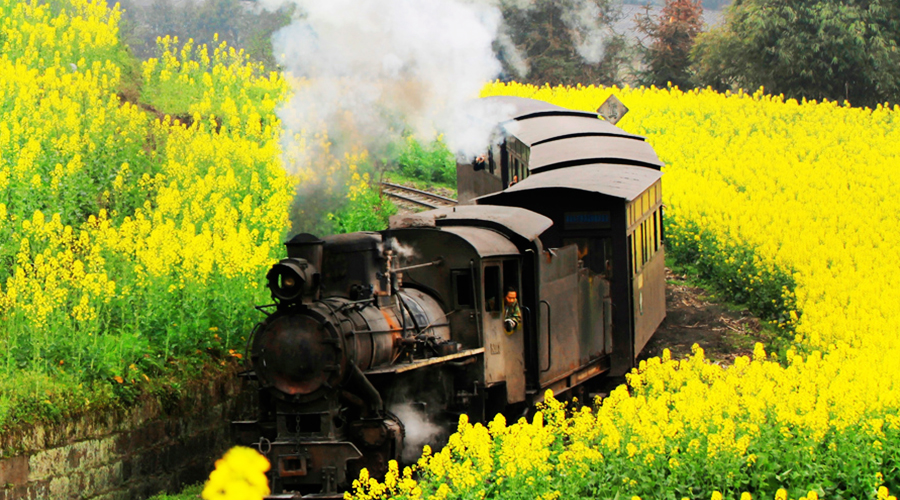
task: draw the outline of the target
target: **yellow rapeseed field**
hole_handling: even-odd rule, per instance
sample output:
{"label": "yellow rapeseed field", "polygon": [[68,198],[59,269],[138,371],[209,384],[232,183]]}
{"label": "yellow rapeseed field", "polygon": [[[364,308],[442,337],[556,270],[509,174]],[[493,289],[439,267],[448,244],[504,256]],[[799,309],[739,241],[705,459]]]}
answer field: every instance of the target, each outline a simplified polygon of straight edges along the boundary
{"label": "yellow rapeseed field", "polygon": [[[897,108],[857,109],[833,103],[798,102],[757,93],[725,95],[706,90],[540,87],[496,83],[487,86],[482,95],[518,95],[577,109],[594,110],[614,92],[631,111],[619,124],[625,130],[646,136],[664,161],[665,203],[672,243],[693,242],[702,259],[720,258],[751,295],[767,275],[786,274],[796,286],[781,291],[795,305],[782,325],[796,330],[794,346],[777,363],[758,345],[752,359],[738,358],[730,368],[708,363],[698,347],[687,360],[651,359],[628,377],[630,389],[619,387],[595,410],[583,409],[569,416],[555,400],[536,418],[507,426],[500,416],[487,427],[463,421],[447,448],[418,462],[419,480],[398,471],[381,483],[365,477],[356,483],[356,498],[667,498],[886,498],[900,487],[900,337],[897,333],[900,322],[900,238],[897,231],[898,198],[891,193],[900,183],[900,131]],[[724,255],[703,253],[712,242]]]}
{"label": "yellow rapeseed field", "polygon": [[[443,498],[791,498],[886,498],[900,488],[900,288],[900,249],[896,226],[900,134],[894,123],[899,109],[860,110],[833,103],[800,103],[771,96],[653,89],[553,88],[488,84],[483,94],[509,94],[537,98],[572,108],[593,110],[614,91],[631,110],[619,126],[647,137],[664,162],[669,244],[691,246],[702,261],[720,260],[718,269],[753,297],[775,301],[784,330],[797,333],[791,347],[776,361],[758,345],[754,355],[726,368],[707,362],[699,348],[687,359],[659,358],[643,364],[597,408],[570,412],[553,399],[530,421],[470,424],[464,417],[446,449],[425,455],[413,471],[394,469],[382,483],[363,476],[357,482],[356,497]],[[161,57],[137,66],[118,40],[119,12],[100,1],[49,2],[0,0],[0,261],[0,428],[34,417],[54,417],[137,393],[177,357],[194,353],[227,355],[256,319],[250,305],[265,300],[260,278],[280,250],[296,179],[284,174],[277,107],[288,91],[282,76],[265,72],[225,45],[210,49],[171,39],[160,40]],[[366,178],[350,176],[358,199]],[[786,276],[789,283],[777,282],[773,299],[771,277]]]}
{"label": "yellow rapeseed field", "polygon": [[268,74],[225,45],[209,50],[167,39],[159,41],[162,57],[137,66],[120,43],[118,31],[120,12],[99,1],[49,2],[0,0],[0,240],[0,319],[0,428],[28,419],[53,417],[141,392],[139,386],[164,372],[173,357],[233,352],[256,319],[251,304],[265,301],[261,278],[271,261],[282,251],[294,181],[284,173],[279,142],[281,129],[274,109],[288,88],[278,74]]}

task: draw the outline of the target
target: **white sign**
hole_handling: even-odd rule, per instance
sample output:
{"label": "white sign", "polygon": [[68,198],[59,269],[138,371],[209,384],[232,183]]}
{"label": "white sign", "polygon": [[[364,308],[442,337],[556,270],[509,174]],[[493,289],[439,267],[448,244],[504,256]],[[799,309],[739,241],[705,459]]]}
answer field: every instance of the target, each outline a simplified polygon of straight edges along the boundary
{"label": "white sign", "polygon": [[607,121],[614,125],[628,112],[628,108],[614,95],[610,95],[610,97],[597,109],[597,113]]}

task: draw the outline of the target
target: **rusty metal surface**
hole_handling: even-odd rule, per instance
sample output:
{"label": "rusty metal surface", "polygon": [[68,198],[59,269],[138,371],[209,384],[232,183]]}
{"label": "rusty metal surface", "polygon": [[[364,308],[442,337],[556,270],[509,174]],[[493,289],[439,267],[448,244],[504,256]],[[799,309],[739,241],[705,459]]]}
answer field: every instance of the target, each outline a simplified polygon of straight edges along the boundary
{"label": "rusty metal surface", "polygon": [[403,283],[404,289],[412,287],[421,287],[432,295],[443,299],[441,304],[445,311],[457,311],[447,317],[451,332],[449,340],[462,343],[463,349],[480,348],[474,310],[471,305],[461,306],[455,301],[454,273],[470,273],[470,262],[479,260],[479,255],[468,241],[453,233],[439,229],[418,228],[414,229],[401,229],[392,229],[392,235],[400,245],[409,250],[407,258],[400,257],[399,265],[406,265],[421,261],[422,256],[442,257],[441,266],[432,266],[410,270],[404,273]]}
{"label": "rusty metal surface", "polygon": [[433,216],[437,225],[441,227],[476,224],[499,226],[497,230],[505,230],[516,234],[530,241],[534,241],[547,229],[552,226],[552,221],[544,216],[522,208],[498,206],[485,207],[480,204],[439,209],[421,213],[425,216]]}
{"label": "rusty metal surface", "polygon": [[579,367],[579,329],[580,323],[578,307],[579,286],[577,249],[575,245],[555,249],[555,255],[546,252],[540,262],[540,295],[543,302],[538,309],[538,349],[540,374],[539,378],[542,388],[550,381],[555,380],[562,374],[571,372]]}
{"label": "rusty metal surface", "polygon": [[473,349],[468,349],[461,352],[439,357],[417,360],[409,363],[399,364],[368,371],[365,373],[368,375],[373,375],[391,373],[403,373],[425,367],[445,363],[451,361],[457,361],[484,353],[484,347]]}
{"label": "rusty metal surface", "polygon": [[609,356],[601,356],[588,364],[580,366],[576,369],[562,374],[555,379],[547,381],[535,395],[533,400],[533,404],[537,404],[545,401],[544,394],[547,389],[550,389],[555,396],[569,389],[574,386],[600,374],[608,373],[610,370],[610,364],[611,360]]}
{"label": "rusty metal surface", "polygon": [[475,171],[470,163],[457,163],[457,200],[460,205],[466,205],[474,203],[474,199],[485,194],[501,191],[503,188],[502,180],[499,173],[495,175],[486,170],[481,170]]}
{"label": "rusty metal surface", "polygon": [[665,283],[664,250],[662,246],[643,267],[640,274],[633,279],[633,312],[635,329],[634,338],[634,356],[638,355],[649,340],[665,317],[666,312],[665,297]]}
{"label": "rusty metal surface", "polygon": [[262,382],[273,387],[285,395],[296,396],[312,394],[321,388],[335,382],[335,377],[340,377],[339,370],[330,368],[340,366],[341,355],[331,331],[314,318],[304,315],[283,315],[273,319],[255,339],[253,348],[255,369]]}
{"label": "rusty metal surface", "polygon": [[287,491],[296,490],[303,486],[321,490],[309,492],[314,493],[334,494],[349,487],[348,462],[361,458],[362,454],[353,443],[345,441],[298,442],[288,441],[277,441],[271,444],[270,455],[274,471]]}
{"label": "rusty metal surface", "polygon": [[354,285],[365,284],[378,284],[377,273],[383,270],[384,260],[380,250],[381,240],[381,234],[372,232],[363,232],[333,235],[324,238],[324,252],[321,273],[321,293],[323,297],[338,296],[349,298]]}
{"label": "rusty metal surface", "polygon": [[605,136],[620,137],[638,141],[644,141],[643,137],[629,133],[611,124],[596,117],[580,116],[556,115],[552,116],[542,116],[518,120],[513,128],[515,137],[527,145],[531,146],[550,141],[579,135],[595,137],[599,141]]}
{"label": "rusty metal surface", "polygon": [[634,199],[662,177],[662,173],[656,170],[635,166],[611,164],[590,164],[543,172],[538,175],[533,175],[499,193],[485,196],[476,200],[480,204],[490,204],[502,199],[506,193],[524,192],[543,189],[558,188],[598,193],[630,201]]}
{"label": "rusty metal surface", "polygon": [[509,239],[497,232],[482,228],[466,226],[443,227],[442,230],[456,235],[468,242],[478,253],[482,257],[486,257],[510,255],[517,255],[519,252],[517,248]]}
{"label": "rusty metal surface", "polygon": [[658,157],[650,144],[646,142],[622,137],[573,137],[535,145],[531,148],[528,168],[533,174],[560,164],[571,164],[576,162],[587,163],[613,163],[636,164],[656,169],[662,168],[663,163]]}
{"label": "rusty metal surface", "polygon": [[606,311],[604,306],[604,299],[608,299],[609,282],[598,275],[591,275],[586,268],[579,271],[579,295],[578,312],[581,318],[579,329],[578,343],[580,355],[579,364],[585,364],[605,353],[605,347],[606,333],[604,328],[606,323],[605,319]]}

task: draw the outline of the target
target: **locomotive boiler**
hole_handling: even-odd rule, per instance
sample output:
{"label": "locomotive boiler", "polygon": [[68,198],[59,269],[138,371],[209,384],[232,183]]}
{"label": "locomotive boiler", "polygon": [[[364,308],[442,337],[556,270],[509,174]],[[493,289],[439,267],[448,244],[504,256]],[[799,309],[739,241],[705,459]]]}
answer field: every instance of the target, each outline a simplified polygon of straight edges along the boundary
{"label": "locomotive boiler", "polygon": [[[324,237],[302,234],[286,242],[287,257],[273,266],[266,277],[275,304],[259,308],[268,314],[248,338],[248,358],[259,387],[259,412],[255,420],[235,423],[238,441],[261,450],[271,462],[272,498],[340,497],[364,467],[375,477],[385,474],[390,460],[414,459],[424,444],[437,444],[464,412],[471,421],[483,421],[500,412],[518,416],[542,400],[547,390],[556,395],[576,394],[605,374],[622,375],[632,367],[639,352],[665,315],[660,166],[640,163],[656,157],[642,145],[632,159],[620,158],[642,138],[612,131],[587,120],[588,115],[533,101],[517,100],[518,137],[509,137],[481,171],[460,165],[460,182],[473,175],[474,203],[391,219],[391,229]],[[503,191],[489,194],[477,192],[485,183],[478,176],[493,176],[505,184]],[[503,300],[509,291],[516,292],[517,321],[511,321]],[[589,141],[618,141],[612,154]],[[557,144],[558,165],[553,163],[553,142],[571,140],[580,144]],[[540,133],[541,123],[549,124],[558,132]]]}

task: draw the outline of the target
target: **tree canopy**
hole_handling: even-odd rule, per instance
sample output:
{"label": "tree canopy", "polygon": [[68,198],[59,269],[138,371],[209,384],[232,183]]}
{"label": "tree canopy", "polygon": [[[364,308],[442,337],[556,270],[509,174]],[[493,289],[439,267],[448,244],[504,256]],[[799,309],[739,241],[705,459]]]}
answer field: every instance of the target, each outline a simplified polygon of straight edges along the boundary
{"label": "tree canopy", "polygon": [[794,98],[849,100],[852,105],[873,106],[879,103],[900,101],[900,5],[893,0],[736,0],[727,12],[725,25],[699,36],[692,54],[697,83],[701,86],[710,85],[720,90],[736,87],[753,90],[763,86],[767,92]]}
{"label": "tree canopy", "polygon": [[[524,79],[511,67],[502,50],[499,54],[509,74],[526,83],[558,85],[589,84],[620,84],[623,80],[623,71],[628,59],[627,42],[624,36],[612,30],[612,25],[622,17],[620,0],[534,0],[525,8],[518,7],[514,2],[503,7],[503,16],[512,42],[520,52],[528,70]],[[578,44],[592,40],[602,40],[602,50],[597,53],[595,61],[589,61],[578,51]]]}
{"label": "tree canopy", "polygon": [[650,15],[649,5],[635,20],[637,31],[646,35],[649,43],[641,46],[645,69],[638,74],[639,84],[663,87],[670,83],[686,89],[692,85],[689,69],[690,61],[690,52],[696,38],[703,28],[702,14],[703,8],[700,0],[666,0],[664,5],[657,16]]}

